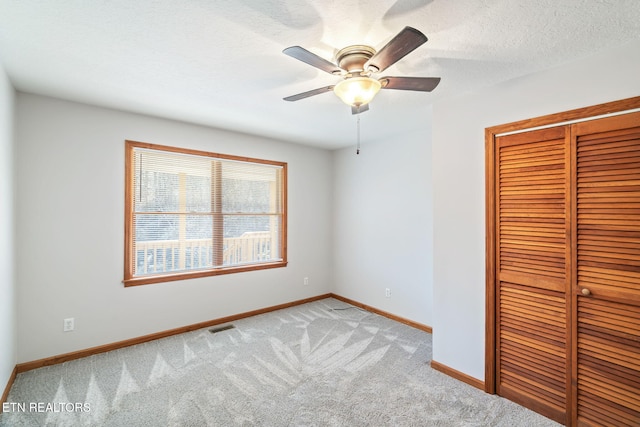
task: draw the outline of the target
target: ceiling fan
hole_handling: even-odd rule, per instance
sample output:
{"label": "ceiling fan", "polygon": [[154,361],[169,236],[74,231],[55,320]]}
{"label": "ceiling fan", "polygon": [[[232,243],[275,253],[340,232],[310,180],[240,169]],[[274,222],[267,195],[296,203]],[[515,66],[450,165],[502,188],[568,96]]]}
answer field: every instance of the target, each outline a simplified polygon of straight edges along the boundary
{"label": "ceiling fan", "polygon": [[335,64],[299,46],[294,46],[284,49],[283,53],[328,73],[342,76],[343,80],[336,84],[312,90],[283,98],[287,101],[295,101],[327,92],[332,91],[344,102],[352,107],[352,114],[358,114],[369,109],[368,104],[380,89],[391,89],[430,92],[439,84],[441,78],[429,77],[397,77],[387,76],[375,79],[370,75],[380,73],[426,42],[427,38],[424,34],[414,28],[407,26],[402,30],[382,48],[378,51],[368,45],[354,45],[346,47],[337,52]]}

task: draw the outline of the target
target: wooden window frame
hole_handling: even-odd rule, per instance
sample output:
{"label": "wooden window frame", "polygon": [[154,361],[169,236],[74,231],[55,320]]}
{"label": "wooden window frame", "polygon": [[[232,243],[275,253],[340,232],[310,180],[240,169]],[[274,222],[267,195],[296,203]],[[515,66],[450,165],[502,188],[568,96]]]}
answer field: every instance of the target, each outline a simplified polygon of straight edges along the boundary
{"label": "wooden window frame", "polygon": [[[136,141],[125,140],[125,227],[124,276],[123,282],[125,287],[158,283],[219,275],[284,267],[288,265],[287,256],[287,163],[261,159],[223,154],[198,150],[168,146]],[[282,168],[281,179],[281,202],[282,206],[281,223],[281,229],[279,233],[281,259],[260,263],[225,266],[171,273],[159,273],[151,275],[135,276],[133,263],[135,227],[134,220],[134,207],[133,198],[135,193],[134,188],[133,152],[135,148],[141,148],[181,154],[193,155],[215,159],[236,161],[277,166]]]}

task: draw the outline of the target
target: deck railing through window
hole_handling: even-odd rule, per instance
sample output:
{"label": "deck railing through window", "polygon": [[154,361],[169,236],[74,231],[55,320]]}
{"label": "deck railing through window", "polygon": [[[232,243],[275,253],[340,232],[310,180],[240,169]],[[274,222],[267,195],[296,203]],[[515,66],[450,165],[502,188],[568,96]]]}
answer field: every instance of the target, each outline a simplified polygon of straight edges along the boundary
{"label": "deck railing through window", "polygon": [[[211,268],[213,261],[213,245],[211,239],[188,239],[183,241],[172,240],[136,241],[135,256],[136,275],[141,275],[159,273],[177,272],[187,269]],[[238,237],[230,237],[224,238],[223,253],[223,266],[231,265],[257,263],[271,259],[270,255],[274,236],[271,232],[248,232]]]}

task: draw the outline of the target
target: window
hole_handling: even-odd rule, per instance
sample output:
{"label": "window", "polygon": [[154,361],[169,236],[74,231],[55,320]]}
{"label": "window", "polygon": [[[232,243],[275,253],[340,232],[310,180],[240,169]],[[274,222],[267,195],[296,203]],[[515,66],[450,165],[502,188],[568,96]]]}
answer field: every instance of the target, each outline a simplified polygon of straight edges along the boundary
{"label": "window", "polygon": [[125,286],[130,286],[253,270],[286,266],[286,195],[287,163],[232,156],[130,141],[126,141],[125,238]]}

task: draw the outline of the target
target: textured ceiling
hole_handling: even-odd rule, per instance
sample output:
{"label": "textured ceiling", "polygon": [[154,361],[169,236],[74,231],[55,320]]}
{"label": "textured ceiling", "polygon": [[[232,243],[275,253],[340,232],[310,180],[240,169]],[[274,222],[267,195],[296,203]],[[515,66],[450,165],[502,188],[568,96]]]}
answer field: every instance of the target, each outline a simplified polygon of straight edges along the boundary
{"label": "textured ceiling", "polygon": [[181,0],[0,0],[0,60],[17,90],[266,136],[332,149],[355,144],[356,119],[334,94],[328,93],[294,102],[282,101],[285,96],[337,83],[338,78],[282,54],[283,48],[297,44],[331,61],[338,49],[353,44],[368,44],[379,49],[407,24],[428,35],[429,41],[387,70],[384,75],[439,77],[443,80],[433,93],[382,90],[370,105],[371,110],[361,115],[363,140],[391,137],[401,131],[425,128],[422,121],[429,103],[564,63],[640,37],[640,0],[403,0]]}

